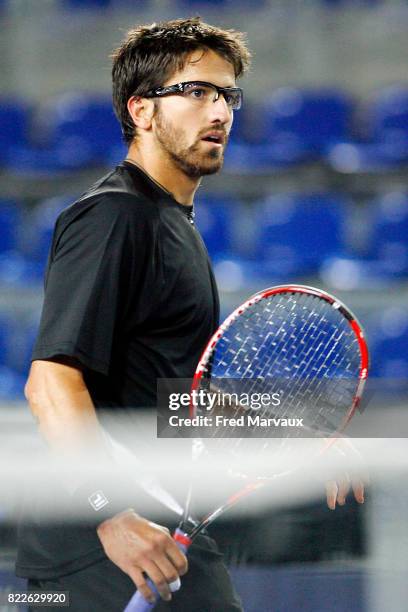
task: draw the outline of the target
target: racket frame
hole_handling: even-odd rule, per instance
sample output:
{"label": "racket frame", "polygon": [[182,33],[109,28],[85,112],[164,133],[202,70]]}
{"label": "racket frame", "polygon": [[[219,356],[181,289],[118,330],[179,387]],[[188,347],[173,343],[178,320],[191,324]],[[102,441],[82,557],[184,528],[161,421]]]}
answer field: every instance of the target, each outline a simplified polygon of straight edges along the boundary
{"label": "racket frame", "polygon": [[[360,403],[368,373],[369,363],[369,354],[363,329],[357,318],[345,304],[335,297],[324,290],[305,285],[295,284],[288,284],[271,287],[257,292],[233,311],[220,326],[210,339],[201,356],[192,381],[191,391],[197,390],[206,371],[208,363],[217,344],[231,324],[249,308],[262,300],[274,295],[286,293],[298,293],[315,296],[325,301],[332,307],[340,312],[348,322],[358,341],[360,352],[360,364],[357,387],[350,407],[341,425],[332,436],[336,437],[344,430],[354,414]],[[190,407],[190,416],[195,417],[195,407],[192,401]]]}
{"label": "racket frame", "polygon": [[[336,440],[341,434],[353,416],[360,402],[368,374],[369,362],[369,355],[364,333],[361,324],[352,312],[340,300],[323,290],[306,285],[292,284],[276,286],[260,291],[252,296],[232,312],[220,326],[210,339],[201,356],[192,381],[191,391],[197,390],[207,369],[207,365],[218,342],[232,323],[249,308],[258,302],[271,296],[284,293],[298,293],[312,295],[324,300],[331,306],[336,309],[345,317],[356,336],[360,351],[360,364],[357,387],[350,407],[340,427],[334,433],[329,436],[323,448],[319,454],[323,454]],[[221,506],[209,513],[191,529],[186,530],[186,524],[189,514],[191,498],[191,489],[190,487],[185,506],[183,519],[172,536],[181,550],[186,554],[195,537],[222,514],[239,501],[264,486],[274,478],[285,476],[284,472],[271,478],[261,478],[247,482],[247,484],[228,498]],[[147,602],[137,590],[124,612],[148,612],[156,605]],[[195,406],[191,400],[189,409],[192,418],[195,414]],[[149,580],[149,585],[155,590],[154,586]]]}

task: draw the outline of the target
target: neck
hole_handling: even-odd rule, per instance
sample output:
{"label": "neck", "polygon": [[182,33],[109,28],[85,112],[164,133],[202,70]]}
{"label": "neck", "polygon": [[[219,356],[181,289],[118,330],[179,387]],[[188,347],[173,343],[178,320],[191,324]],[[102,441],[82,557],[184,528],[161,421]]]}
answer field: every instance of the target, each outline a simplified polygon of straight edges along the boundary
{"label": "neck", "polygon": [[149,148],[143,149],[131,143],[126,159],[136,164],[164,189],[170,193],[178,203],[188,206],[192,206],[195,193],[201,181],[201,178],[192,178],[188,176],[179,168],[175,164],[165,153],[150,153]]}

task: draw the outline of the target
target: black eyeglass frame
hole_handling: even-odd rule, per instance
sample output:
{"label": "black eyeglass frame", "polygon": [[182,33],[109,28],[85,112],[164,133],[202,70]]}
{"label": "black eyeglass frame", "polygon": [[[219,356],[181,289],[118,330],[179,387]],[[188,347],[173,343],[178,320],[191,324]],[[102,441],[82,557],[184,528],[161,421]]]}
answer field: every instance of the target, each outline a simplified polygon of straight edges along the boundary
{"label": "black eyeglass frame", "polygon": [[145,98],[162,97],[169,95],[183,94],[187,85],[207,86],[215,90],[216,96],[213,101],[217,101],[222,93],[225,99],[225,94],[232,93],[240,93],[239,105],[235,107],[231,106],[232,110],[238,110],[241,108],[243,99],[243,90],[238,87],[220,87],[212,83],[203,81],[187,81],[168,86],[164,86],[152,89],[140,95]]}

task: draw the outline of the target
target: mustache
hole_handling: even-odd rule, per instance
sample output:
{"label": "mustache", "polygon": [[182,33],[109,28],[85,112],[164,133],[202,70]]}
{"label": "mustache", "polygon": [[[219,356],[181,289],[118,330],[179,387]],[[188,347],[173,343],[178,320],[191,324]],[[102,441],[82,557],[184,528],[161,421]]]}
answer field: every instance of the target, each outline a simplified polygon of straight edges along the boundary
{"label": "mustache", "polygon": [[220,127],[213,126],[201,131],[198,137],[200,139],[204,136],[209,132],[213,132],[218,134],[224,138],[226,144],[227,140],[228,142],[229,135],[224,128]]}

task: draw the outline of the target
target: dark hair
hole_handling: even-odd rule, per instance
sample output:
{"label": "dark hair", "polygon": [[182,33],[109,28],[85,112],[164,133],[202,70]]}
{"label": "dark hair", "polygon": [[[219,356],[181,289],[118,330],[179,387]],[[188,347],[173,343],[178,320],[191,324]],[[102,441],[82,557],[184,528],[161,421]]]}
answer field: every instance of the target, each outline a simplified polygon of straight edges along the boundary
{"label": "dark hair", "polygon": [[249,66],[250,56],[243,33],[232,30],[225,30],[203,23],[199,17],[179,19],[137,27],[129,31],[121,46],[112,53],[113,106],[121,126],[125,142],[129,145],[135,136],[135,126],[127,109],[127,103],[130,97],[140,95],[153,88],[161,86],[173,73],[183,69],[190,54],[198,49],[210,49],[222,56],[233,65],[236,78],[240,77]]}

